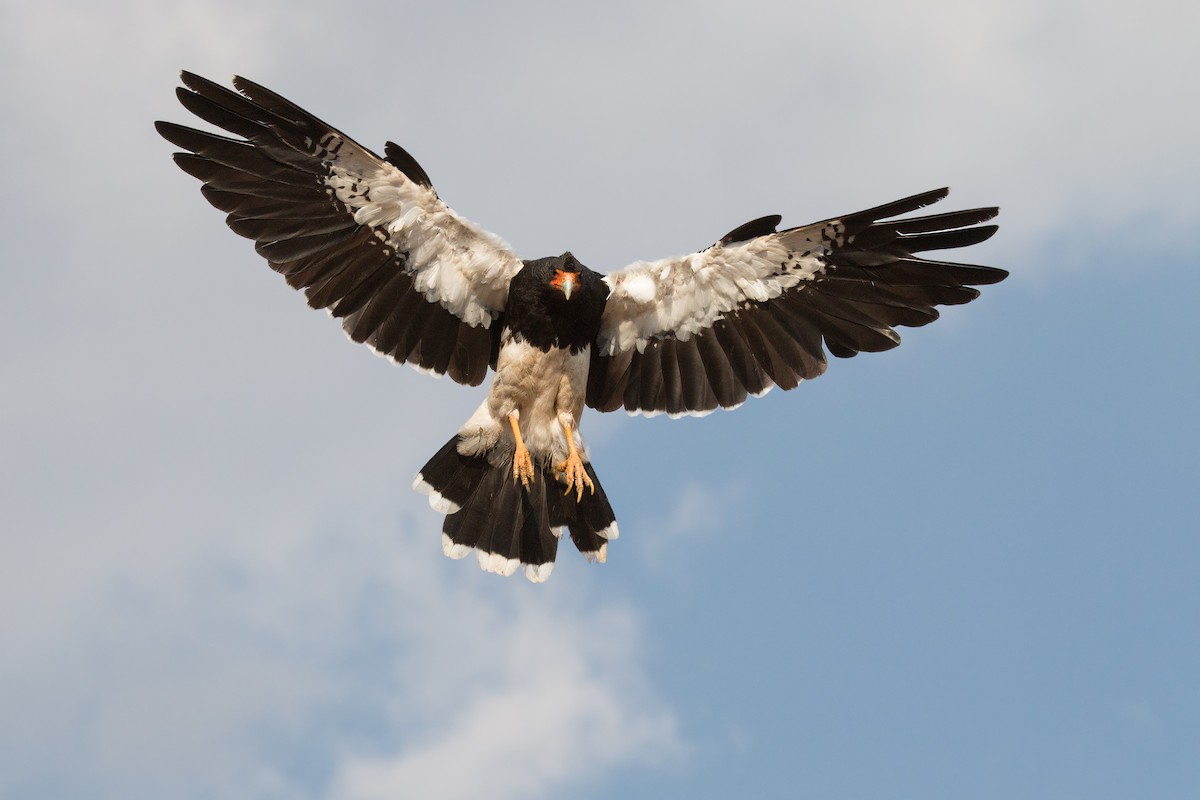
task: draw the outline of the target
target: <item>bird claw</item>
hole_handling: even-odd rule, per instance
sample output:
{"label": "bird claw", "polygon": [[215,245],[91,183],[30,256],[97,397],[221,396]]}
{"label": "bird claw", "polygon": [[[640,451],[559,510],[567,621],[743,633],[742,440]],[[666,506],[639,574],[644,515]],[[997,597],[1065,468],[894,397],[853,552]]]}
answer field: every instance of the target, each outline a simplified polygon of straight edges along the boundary
{"label": "bird claw", "polygon": [[514,482],[519,480],[526,489],[530,488],[535,476],[534,468],[530,454],[527,448],[519,444],[514,455],[513,466],[513,476]]}
{"label": "bird claw", "polygon": [[556,470],[561,473],[566,485],[564,496],[569,495],[574,488],[576,492],[577,502],[581,502],[585,485],[589,489],[591,494],[595,494],[595,487],[593,482],[587,474],[581,459],[576,452],[571,452],[566,460],[557,465]]}

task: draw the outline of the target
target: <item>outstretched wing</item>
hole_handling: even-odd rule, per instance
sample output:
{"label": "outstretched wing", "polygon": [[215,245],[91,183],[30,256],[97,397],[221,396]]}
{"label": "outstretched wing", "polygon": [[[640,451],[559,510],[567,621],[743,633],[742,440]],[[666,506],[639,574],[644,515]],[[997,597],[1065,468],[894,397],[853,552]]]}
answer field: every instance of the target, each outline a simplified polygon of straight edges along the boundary
{"label": "outstretched wing", "polygon": [[779,216],[765,217],[740,226],[704,252],[677,258],[635,263],[605,277],[611,289],[592,356],[587,403],[603,412],[623,407],[631,413],[705,414],[719,407],[731,408],[777,384],[786,390],[823,373],[827,364],[822,344],[838,358],[893,348],[900,340],[893,325],[921,326],[938,318],[937,305],[967,303],[980,293],[970,286],[996,283],[1008,275],[1001,269],[919,258],[914,253],[973,245],[991,237],[997,226],[980,224],[999,213],[995,207],[887,221],[945,198],[949,191],[943,188],[835,219],[776,232]]}
{"label": "outstretched wing", "polygon": [[485,379],[499,325],[494,324],[506,304],[509,280],[521,269],[522,262],[502,241],[461,218],[440,201],[423,169],[401,147],[388,142],[385,160],[282,97],[244,78],[234,77],[236,92],[184,71],[177,97],[191,113],[241,138],[229,138],[166,122],[155,123],[160,135],[188,152],[174,155],[180,168],[203,181],[202,193],[212,205],[228,213],[227,222],[236,233],[256,241],[256,250],[295,288],[304,290],[312,307],[325,308],[340,319],[350,337],[395,360],[474,386]]}

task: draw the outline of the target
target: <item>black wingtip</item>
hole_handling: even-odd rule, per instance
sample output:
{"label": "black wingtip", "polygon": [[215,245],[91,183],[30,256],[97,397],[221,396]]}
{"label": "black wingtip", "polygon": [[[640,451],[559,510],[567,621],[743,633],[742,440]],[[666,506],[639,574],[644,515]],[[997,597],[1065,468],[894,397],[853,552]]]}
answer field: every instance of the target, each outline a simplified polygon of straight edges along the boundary
{"label": "black wingtip", "polygon": [[775,233],[782,219],[781,215],[767,215],[743,224],[728,233],[719,240],[719,244],[726,245],[744,241]]}
{"label": "black wingtip", "polygon": [[194,152],[193,148],[184,143],[189,133],[195,133],[195,131],[178,124],[167,121],[156,121],[154,124],[156,132],[163,138],[175,146],[182,148],[190,152]]}
{"label": "black wingtip", "polygon": [[232,78],[232,85],[239,91],[245,95],[249,96],[255,92],[262,92],[274,95],[274,93],[259,84],[240,75],[234,75]]}
{"label": "black wingtip", "polygon": [[203,93],[207,89],[209,90],[214,89],[228,91],[227,88],[211,80],[192,72],[183,69],[180,74],[180,81],[186,89],[199,93]]}
{"label": "black wingtip", "polygon": [[432,182],[428,175],[411,154],[407,152],[404,148],[392,141],[386,141],[384,151],[386,160],[402,172],[407,178],[420,185],[432,189]]}
{"label": "black wingtip", "polygon": [[950,192],[949,187],[943,187],[904,198],[849,215],[844,218],[847,222],[853,221],[873,222],[909,213],[936,203],[946,198]]}
{"label": "black wingtip", "polygon": [[973,281],[973,285],[990,285],[998,283],[1009,277],[1009,272],[1004,269],[996,267],[979,267],[977,272]]}
{"label": "black wingtip", "polygon": [[277,114],[284,110],[294,113],[301,118],[312,116],[294,103],[276,92],[243,76],[235,75],[232,79],[233,86],[245,97],[268,108]]}
{"label": "black wingtip", "polygon": [[[227,86],[189,71],[183,70],[180,74],[180,78],[184,86],[196,93],[207,96],[215,93],[219,95],[237,94]],[[247,92],[243,87],[244,83],[254,87],[258,85],[234,73],[231,77],[231,83],[243,96],[247,96]]]}
{"label": "black wingtip", "polygon": [[999,226],[995,224],[981,226],[977,229],[980,233],[976,243],[980,243],[989,239],[998,231]]}

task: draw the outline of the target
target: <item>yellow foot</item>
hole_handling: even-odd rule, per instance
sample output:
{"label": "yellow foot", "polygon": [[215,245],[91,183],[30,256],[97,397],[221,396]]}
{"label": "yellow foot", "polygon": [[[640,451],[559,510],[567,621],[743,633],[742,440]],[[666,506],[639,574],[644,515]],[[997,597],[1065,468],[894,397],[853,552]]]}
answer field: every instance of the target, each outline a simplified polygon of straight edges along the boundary
{"label": "yellow foot", "polygon": [[514,436],[515,448],[513,464],[513,476],[514,482],[519,480],[528,491],[535,476],[534,467],[528,450],[525,445],[519,429],[518,418],[516,414],[509,415],[509,420]]}
{"label": "yellow foot", "polygon": [[519,444],[514,454],[513,469],[513,474],[514,482],[519,480],[526,489],[529,489],[534,479],[535,475],[534,469],[530,454],[527,448]]}
{"label": "yellow foot", "polygon": [[558,464],[556,468],[558,472],[562,473],[567,486],[564,495],[569,495],[573,489],[577,492],[577,502],[581,501],[585,484],[592,495],[596,490],[593,482],[588,476],[581,460],[576,450],[572,447],[568,457],[565,461]]}

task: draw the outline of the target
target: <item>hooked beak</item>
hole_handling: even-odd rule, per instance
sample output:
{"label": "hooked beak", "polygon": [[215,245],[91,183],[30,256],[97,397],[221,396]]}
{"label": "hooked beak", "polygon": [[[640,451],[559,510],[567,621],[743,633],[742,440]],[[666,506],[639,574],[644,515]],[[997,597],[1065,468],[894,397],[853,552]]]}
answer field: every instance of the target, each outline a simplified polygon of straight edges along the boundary
{"label": "hooked beak", "polygon": [[561,290],[565,298],[569,300],[578,278],[578,273],[560,270],[556,270],[555,276],[550,285]]}

